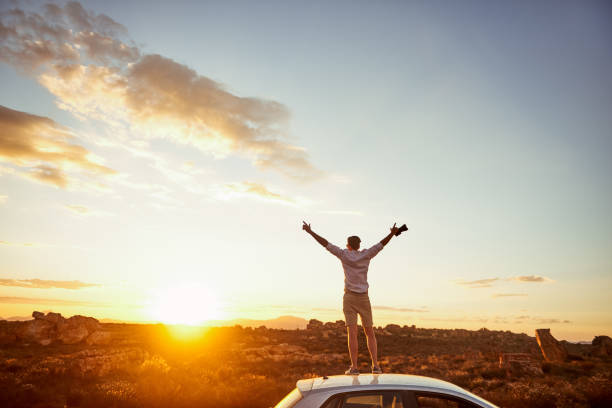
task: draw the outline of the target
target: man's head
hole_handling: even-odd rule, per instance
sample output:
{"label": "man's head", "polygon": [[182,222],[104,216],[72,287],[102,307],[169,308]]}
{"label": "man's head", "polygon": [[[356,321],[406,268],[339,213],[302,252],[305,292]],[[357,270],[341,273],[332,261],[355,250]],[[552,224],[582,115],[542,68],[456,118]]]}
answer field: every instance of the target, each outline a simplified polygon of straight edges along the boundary
{"label": "man's head", "polygon": [[359,250],[361,240],[360,239],[358,236],[349,236],[347,240],[347,248],[355,250]]}

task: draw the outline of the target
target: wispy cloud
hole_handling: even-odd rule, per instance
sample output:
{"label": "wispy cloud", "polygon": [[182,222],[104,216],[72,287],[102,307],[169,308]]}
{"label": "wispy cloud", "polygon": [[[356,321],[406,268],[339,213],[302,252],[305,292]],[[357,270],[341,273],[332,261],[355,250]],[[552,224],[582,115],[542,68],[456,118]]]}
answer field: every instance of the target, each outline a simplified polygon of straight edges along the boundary
{"label": "wispy cloud", "polygon": [[514,297],[524,297],[528,296],[527,294],[523,293],[498,293],[492,295],[492,298]]}
{"label": "wispy cloud", "polygon": [[[305,149],[288,142],[289,109],[279,102],[253,97],[240,97],[229,91],[221,84],[172,59],[156,54],[143,55],[139,48],[128,37],[125,27],[103,14],[95,14],[86,10],[77,2],[68,2],[66,6],[46,5],[42,14],[17,8],[0,13],[3,34],[0,44],[0,59],[35,76],[41,84],[57,97],[57,105],[83,119],[96,119],[109,126],[123,128],[146,138],[164,138],[183,145],[189,145],[218,157],[234,154],[247,158],[258,168],[277,171],[294,180],[306,181],[320,177],[323,173],[312,164]],[[42,174],[43,179],[54,180],[55,174]]]}
{"label": "wispy cloud", "polygon": [[0,241],[0,245],[15,246],[22,246],[29,247],[42,246],[41,244],[29,242],[21,242],[21,243],[5,241]]}
{"label": "wispy cloud", "polygon": [[519,276],[506,278],[502,278],[496,277],[470,281],[465,281],[461,280],[455,281],[455,283],[471,288],[485,288],[492,287],[494,283],[507,282],[532,283],[540,283],[553,282],[553,280],[547,277],[532,275],[527,276]]}
{"label": "wispy cloud", "polygon": [[0,279],[0,286],[7,286],[29,288],[45,289],[54,288],[58,288],[76,290],[85,288],[101,286],[100,284],[87,283],[76,280],[70,281],[47,280],[39,279]]}
{"label": "wispy cloud", "polygon": [[573,323],[571,321],[566,319],[546,318],[540,318],[536,320],[538,324],[569,324]]}
{"label": "wispy cloud", "polygon": [[63,206],[65,209],[79,216],[106,216],[113,215],[112,213],[104,211],[90,209],[90,208],[85,206],[79,205],[74,205],[68,204]]}
{"label": "wispy cloud", "polygon": [[12,164],[24,170],[16,174],[30,179],[63,188],[78,184],[69,173],[87,173],[95,176],[116,174],[114,170],[101,164],[99,159],[83,147],[69,142],[75,135],[49,118],[34,115],[0,106],[0,161]]}
{"label": "wispy cloud", "polygon": [[217,197],[223,199],[229,199],[239,197],[253,198],[266,201],[292,205],[296,204],[296,200],[290,197],[271,191],[264,185],[260,183],[246,181],[244,182],[230,183],[223,186],[218,190]]}
{"label": "wispy cloud", "polygon": [[456,282],[457,284],[469,287],[470,288],[480,288],[491,287],[493,282],[495,282],[499,280],[499,278],[486,278],[488,279],[483,279],[471,281],[463,281],[461,280]]}
{"label": "wispy cloud", "polygon": [[546,277],[533,275],[528,275],[530,276],[520,276],[509,278],[508,280],[520,282],[542,283],[547,282],[552,282],[552,279]]}
{"label": "wispy cloud", "polygon": [[537,324],[571,324],[571,321],[566,319],[550,318],[546,318],[534,316],[524,315],[514,316],[514,323],[524,323],[529,322]]}
{"label": "wispy cloud", "polygon": [[372,306],[372,310],[376,310],[390,311],[401,312],[425,313],[430,311],[425,309],[407,308],[398,307],[386,306]]}
{"label": "wispy cloud", "polygon": [[17,297],[0,297],[0,303],[13,304],[47,305],[64,306],[77,306],[100,307],[106,307],[111,306],[108,304],[88,301],[68,300],[63,299],[43,298]]}

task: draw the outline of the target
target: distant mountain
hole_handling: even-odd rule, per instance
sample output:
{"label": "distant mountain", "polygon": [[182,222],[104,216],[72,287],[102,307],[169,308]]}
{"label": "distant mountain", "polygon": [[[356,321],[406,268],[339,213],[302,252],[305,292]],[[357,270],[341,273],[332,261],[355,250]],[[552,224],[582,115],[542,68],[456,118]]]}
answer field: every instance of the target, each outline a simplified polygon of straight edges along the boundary
{"label": "distant mountain", "polygon": [[13,317],[8,317],[6,318],[0,317],[0,320],[13,321],[25,321],[34,319],[30,316],[11,316]]}
{"label": "distant mountain", "polygon": [[301,329],[305,329],[308,322],[306,319],[293,316],[281,316],[277,318],[265,320],[243,319],[236,319],[224,321],[212,321],[207,324],[207,326],[230,326],[239,325],[245,327],[254,327],[265,326],[269,329],[286,329],[290,330]]}

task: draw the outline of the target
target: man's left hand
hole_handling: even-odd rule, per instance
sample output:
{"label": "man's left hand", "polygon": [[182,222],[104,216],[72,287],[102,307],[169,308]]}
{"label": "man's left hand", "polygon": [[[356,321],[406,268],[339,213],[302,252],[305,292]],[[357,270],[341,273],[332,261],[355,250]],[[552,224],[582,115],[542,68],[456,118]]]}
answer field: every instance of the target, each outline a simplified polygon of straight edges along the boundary
{"label": "man's left hand", "polygon": [[396,223],[394,223],[394,224],[390,229],[392,235],[395,235],[399,229],[400,228],[396,227]]}

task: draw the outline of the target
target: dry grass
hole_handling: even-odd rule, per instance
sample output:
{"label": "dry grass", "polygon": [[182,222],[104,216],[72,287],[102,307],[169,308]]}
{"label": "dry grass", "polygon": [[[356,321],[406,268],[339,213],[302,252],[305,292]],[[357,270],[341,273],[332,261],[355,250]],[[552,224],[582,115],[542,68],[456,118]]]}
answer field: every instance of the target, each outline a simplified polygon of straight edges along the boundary
{"label": "dry grass", "polygon": [[[274,358],[254,356],[255,351],[267,346],[266,353],[274,353],[278,344],[286,343],[302,347],[312,356],[325,356],[331,353],[346,353],[346,337],[342,331],[335,331],[324,340],[317,332],[238,328],[213,328],[195,339],[178,341],[162,326],[104,325],[115,334],[113,345],[97,348],[98,355],[128,348],[142,350],[142,357],[127,365],[118,365],[101,375],[92,372],[85,374],[71,368],[70,358],[83,351],[86,346],[24,346],[4,347],[0,349],[0,407],[17,407],[251,407],[256,408],[272,406],[294,387],[297,379],[342,372],[349,361],[330,358],[294,359],[289,355],[276,354]],[[442,378],[470,390],[503,407],[612,407],[612,362],[598,359],[584,359],[562,364],[542,363],[543,373],[539,375],[498,368],[498,351],[533,352],[533,338],[500,332],[480,333],[474,336],[449,332],[448,336],[441,338],[413,332],[410,336],[380,334],[382,365],[386,372],[408,373]],[[360,352],[364,370],[367,365],[367,351],[362,337]],[[498,339],[507,337],[506,344]],[[492,342],[486,338],[499,338]]]}

